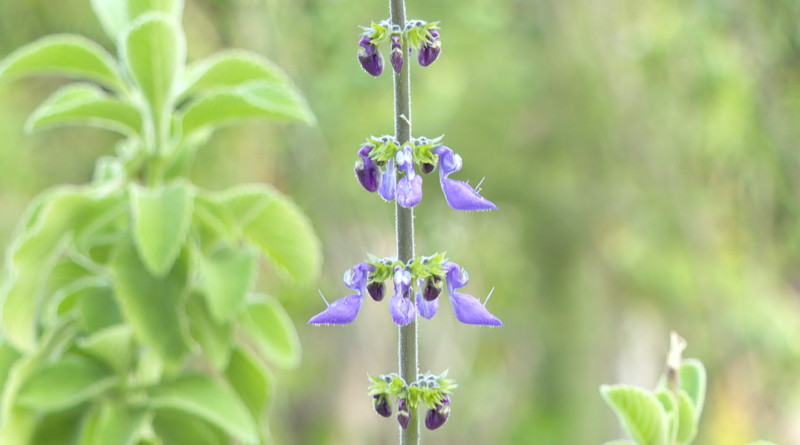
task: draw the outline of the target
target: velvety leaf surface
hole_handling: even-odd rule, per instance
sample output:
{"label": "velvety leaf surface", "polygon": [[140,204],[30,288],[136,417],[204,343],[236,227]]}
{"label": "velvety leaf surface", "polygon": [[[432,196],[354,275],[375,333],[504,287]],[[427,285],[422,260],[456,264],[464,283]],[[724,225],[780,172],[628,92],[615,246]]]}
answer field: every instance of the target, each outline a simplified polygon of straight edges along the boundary
{"label": "velvety leaf surface", "polygon": [[196,417],[177,412],[171,412],[167,410],[163,410],[158,413],[153,422],[154,431],[161,440],[164,445],[227,445],[230,441],[216,429]]}
{"label": "velvety leaf surface", "polygon": [[261,82],[291,88],[288,78],[282,70],[266,58],[251,52],[239,50],[227,50],[215,54],[208,58],[195,63],[187,67],[186,73],[182,82],[181,96],[187,96],[201,91],[224,87],[231,87],[254,82]]}
{"label": "velvety leaf surface", "polygon": [[299,338],[294,325],[285,310],[275,298],[265,295],[257,295],[247,306],[240,319],[240,323],[254,341],[262,354],[277,365],[286,368],[293,368],[299,365],[301,358],[302,351]]}
{"label": "velvety leaf surface", "polygon": [[245,298],[254,284],[258,262],[258,253],[254,248],[244,247],[236,249],[227,247],[216,250],[213,254],[200,256],[200,273],[206,288],[205,294],[211,314],[218,323],[227,322],[232,320],[243,307]]}
{"label": "velvety leaf surface", "polygon": [[67,356],[59,362],[42,368],[31,374],[20,389],[16,401],[23,406],[45,411],[55,411],[72,407],[89,399],[108,389],[116,383],[117,379],[100,366],[86,358],[75,355]]}
{"label": "velvety leaf surface", "polygon": [[705,367],[699,360],[693,359],[684,359],[681,366],[680,373],[680,383],[681,389],[685,391],[695,406],[695,417],[697,421],[703,413],[707,382],[707,376]]}
{"label": "velvety leaf surface", "polygon": [[228,367],[225,371],[225,377],[247,406],[254,419],[261,419],[265,411],[273,400],[275,391],[275,378],[269,370],[256,356],[245,349],[238,347],[233,350]]}
{"label": "velvety leaf surface", "polygon": [[233,333],[233,327],[231,323],[225,322],[219,323],[212,317],[207,308],[206,299],[203,295],[194,293],[187,302],[186,309],[191,336],[200,346],[202,351],[216,369],[222,371],[228,365]]}
{"label": "velvety leaf surface", "polygon": [[665,419],[665,413],[661,404],[655,396],[639,388],[625,385],[617,385],[611,386],[603,385],[600,390],[604,399],[617,415],[621,424],[635,442],[641,445],[666,445],[668,429]]}

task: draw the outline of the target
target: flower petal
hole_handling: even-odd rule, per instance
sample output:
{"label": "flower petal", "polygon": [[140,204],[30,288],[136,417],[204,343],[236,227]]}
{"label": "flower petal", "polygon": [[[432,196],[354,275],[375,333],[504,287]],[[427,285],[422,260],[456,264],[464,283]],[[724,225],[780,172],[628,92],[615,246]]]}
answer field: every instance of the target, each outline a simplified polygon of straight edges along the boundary
{"label": "flower petal", "polygon": [[466,270],[462,269],[458,264],[449,261],[442,264],[446,272],[446,279],[448,291],[451,294],[457,289],[464,287],[469,283],[469,276]]}
{"label": "flower petal", "polygon": [[441,178],[441,185],[447,202],[450,207],[456,210],[469,211],[492,210],[496,210],[497,206],[490,201],[484,198],[475,190],[470,186],[464,182],[445,178]]}
{"label": "flower petal", "polygon": [[377,191],[381,182],[381,169],[369,156],[370,152],[375,148],[371,145],[363,145],[358,153],[361,159],[356,161],[354,169],[357,178],[362,187],[371,193]]}
{"label": "flower petal", "polygon": [[430,302],[425,300],[420,293],[416,293],[416,302],[417,310],[422,317],[429,320],[435,315],[438,310],[439,302],[438,298],[431,301]]}
{"label": "flower petal", "polygon": [[353,322],[356,318],[363,302],[363,295],[351,295],[335,301],[325,310],[311,319],[306,324],[319,325],[330,325],[347,324]]}
{"label": "flower petal", "polygon": [[414,320],[416,313],[414,306],[410,299],[402,297],[401,294],[396,294],[389,301],[391,316],[394,323],[400,326],[404,326],[410,323]]}
{"label": "flower petal", "polygon": [[393,158],[387,162],[386,169],[382,174],[381,183],[378,192],[382,198],[387,201],[393,201],[396,196],[396,188],[397,178],[396,171]]}
{"label": "flower petal", "polygon": [[502,322],[492,314],[473,296],[456,292],[450,293],[450,302],[456,317],[461,323],[476,325],[499,326],[503,326]]}
{"label": "flower petal", "polygon": [[344,284],[350,289],[358,291],[361,296],[365,293],[369,274],[369,272],[374,271],[375,267],[367,263],[363,262],[354,265],[352,269],[349,269],[345,272],[343,280]]}
{"label": "flower petal", "polygon": [[397,201],[401,206],[409,208],[418,205],[422,198],[422,177],[416,174],[411,180],[409,176],[404,177],[398,182]]}

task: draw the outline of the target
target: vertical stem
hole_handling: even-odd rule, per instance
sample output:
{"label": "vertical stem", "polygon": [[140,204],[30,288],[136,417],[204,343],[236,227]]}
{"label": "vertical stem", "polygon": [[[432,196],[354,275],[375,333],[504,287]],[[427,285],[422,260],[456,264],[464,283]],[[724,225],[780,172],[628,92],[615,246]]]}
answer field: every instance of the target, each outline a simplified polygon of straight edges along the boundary
{"label": "vertical stem", "polygon": [[[400,144],[409,142],[411,135],[410,92],[410,60],[407,40],[403,37],[402,44],[405,61],[399,74],[393,72],[394,83],[395,137]],[[415,381],[418,373],[417,326],[416,319],[411,323],[399,328],[398,348],[399,370],[400,376],[408,383]],[[414,257],[413,209],[403,207],[396,203],[396,230],[397,254],[400,261],[405,262]],[[411,409],[411,417],[407,430],[400,429],[400,445],[419,445],[419,418],[417,409]],[[406,20],[404,0],[390,0],[390,9],[392,23],[404,29]]]}

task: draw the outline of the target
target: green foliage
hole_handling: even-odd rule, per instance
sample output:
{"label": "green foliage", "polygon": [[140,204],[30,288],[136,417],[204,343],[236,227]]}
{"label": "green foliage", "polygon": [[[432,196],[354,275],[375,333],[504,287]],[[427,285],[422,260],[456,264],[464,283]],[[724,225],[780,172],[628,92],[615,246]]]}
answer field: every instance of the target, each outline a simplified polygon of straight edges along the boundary
{"label": "green foliage", "polygon": [[92,185],[54,187],[31,204],[6,254],[5,273],[0,291],[4,335],[0,350],[0,443],[15,445],[66,443],[73,445],[190,445],[257,444],[268,439],[267,409],[274,397],[275,382],[266,361],[282,367],[297,367],[302,352],[292,320],[275,298],[254,294],[261,255],[282,274],[305,286],[317,278],[322,251],[309,221],[290,199],[268,186],[251,186],[213,193],[197,188],[186,179],[195,152],[217,127],[245,119],[266,118],[313,123],[314,117],[287,75],[263,57],[241,51],[225,52],[191,66],[184,75],[185,37],[180,26],[182,0],[90,0],[105,31],[118,44],[119,62],[95,43],[74,35],[50,36],[15,51],[0,63],[0,82],[35,75],[60,75],[92,82],[72,84],[58,90],[32,113],[26,127],[30,131],[69,125],[86,125],[116,131],[126,138],[117,145],[116,155],[98,159]]}
{"label": "green foliage", "polygon": [[607,386],[603,385],[600,390],[603,397],[608,404],[616,413],[623,427],[638,445],[666,445],[668,429],[663,406],[655,396],[639,388],[622,385]]}

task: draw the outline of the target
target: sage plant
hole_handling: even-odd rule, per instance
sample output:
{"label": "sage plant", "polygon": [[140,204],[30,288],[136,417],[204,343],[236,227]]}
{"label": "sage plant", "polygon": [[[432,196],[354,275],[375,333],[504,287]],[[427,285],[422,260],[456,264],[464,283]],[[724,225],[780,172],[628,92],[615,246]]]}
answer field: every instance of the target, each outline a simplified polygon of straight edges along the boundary
{"label": "sage plant", "polygon": [[441,292],[446,288],[450,305],[457,320],[470,325],[502,326],[502,322],[485,308],[488,298],[483,301],[460,291],[470,281],[466,271],[440,253],[424,256],[415,255],[413,209],[422,199],[423,176],[439,169],[439,182],[446,202],[452,209],[466,211],[494,210],[498,207],[479,194],[480,188],[450,177],[462,168],[462,158],[442,142],[442,138],[411,137],[410,60],[416,51],[419,66],[428,67],[440,56],[442,45],[438,22],[406,20],[404,0],[390,0],[391,17],[364,29],[359,38],[357,58],[365,72],[378,77],[384,72],[385,62],[379,46],[388,42],[394,83],[395,135],[369,136],[358,150],[354,172],[359,184],[369,193],[377,193],[384,201],[395,203],[397,255],[389,258],[379,258],[369,254],[366,261],[355,265],[344,273],[344,285],[356,293],[327,304],[326,309],[308,321],[315,325],[340,325],[355,321],[367,295],[376,302],[384,301],[387,291],[387,281],[391,279],[394,293],[388,300],[391,319],[398,327],[399,372],[376,376],[368,375],[371,384],[368,388],[376,413],[389,418],[394,410],[400,425],[400,444],[418,444],[422,416],[427,428],[433,430],[442,427],[450,416],[452,391],[458,385],[446,374],[419,373],[417,346],[417,315],[429,320],[438,312]]}
{"label": "sage plant", "polygon": [[3,337],[0,346],[0,441],[3,445],[260,444],[271,442],[265,415],[274,393],[275,380],[266,364],[292,368],[300,362],[300,341],[290,319],[276,298],[254,292],[261,257],[267,260],[287,278],[313,282],[321,263],[320,246],[308,220],[292,201],[271,187],[256,184],[213,193],[191,184],[187,176],[195,151],[221,126],[256,118],[312,123],[314,117],[286,74],[263,56],[243,51],[227,51],[185,67],[185,38],[181,28],[182,0],[92,0],[91,4],[105,31],[117,46],[118,58],[87,38],[70,34],[50,36],[20,48],[0,62],[0,83],[33,75],[58,75],[87,81],[64,86],[33,112],[26,125],[29,131],[75,124],[104,128],[124,135],[113,156],[98,158],[92,184],[54,187],[34,199],[7,250],[1,296]]}

